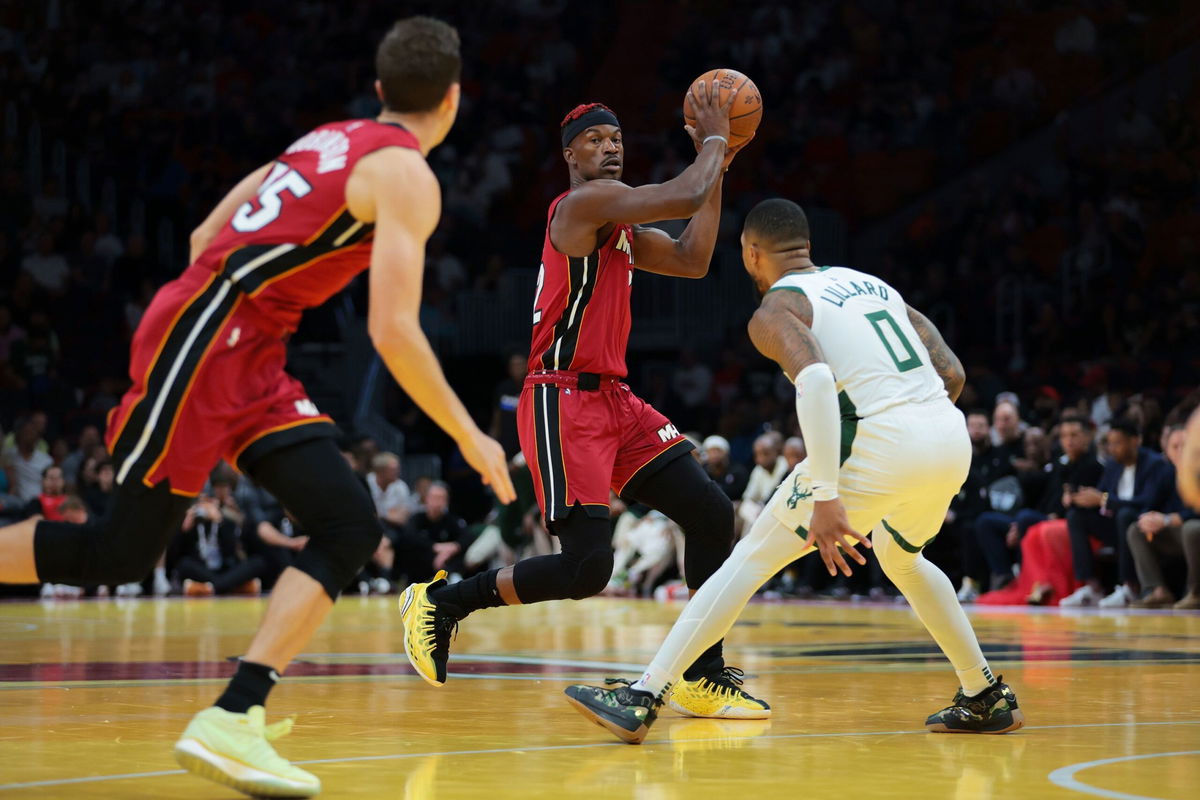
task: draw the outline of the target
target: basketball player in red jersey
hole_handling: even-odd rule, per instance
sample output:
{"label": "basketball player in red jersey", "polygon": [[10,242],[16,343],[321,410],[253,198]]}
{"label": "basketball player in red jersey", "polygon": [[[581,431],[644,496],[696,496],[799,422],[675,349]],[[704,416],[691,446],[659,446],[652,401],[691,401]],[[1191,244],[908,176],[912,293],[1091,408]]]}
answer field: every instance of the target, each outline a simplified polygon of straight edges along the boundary
{"label": "basketball player in red jersey", "polygon": [[376,89],[385,108],[379,117],[327,124],[298,139],[281,156],[244,178],[192,235],[192,264],[155,296],[134,337],[131,358],[132,387],[110,419],[106,438],[118,472],[112,515],[92,525],[29,521],[0,530],[0,583],[118,584],[143,578],[165,549],[216,462],[226,458],[277,497],[310,536],[308,544],[278,581],[261,625],[227,689],[212,707],[197,714],[175,747],[176,759],[188,770],[253,795],[307,798],[320,792],[320,780],[279,757],[268,742],[287,732],[290,721],[265,727],[263,706],[270,688],[327,614],[334,600],[372,554],[382,533],[371,499],[334,445],[332,420],[318,412],[300,384],[284,373],[285,341],[306,309],[319,305],[370,266],[369,332],[384,362],[416,403],[456,440],[464,455],[504,503],[514,499],[503,449],[479,430],[448,384],[418,322],[425,244],[440,218],[440,188],[424,157],[445,138],[458,112],[460,64],[458,32],[444,22],[418,17],[397,22],[378,47]]}
{"label": "basketball player in red jersey", "polygon": [[[734,154],[728,151],[730,97],[723,108],[715,99],[718,93],[699,84],[691,102],[697,110],[696,128],[687,128],[699,151],[694,163],[677,177],[660,185],[631,187],[621,182],[624,148],[616,114],[600,103],[576,107],[562,123],[562,145],[572,187],[551,204],[533,311],[533,342],[518,417],[522,450],[534,477],[536,494],[550,531],[559,537],[562,553],[529,559],[449,585],[440,579],[408,588],[402,601],[408,657],[420,674],[434,686],[445,682],[450,632],[468,613],[479,608],[594,596],[606,586],[613,569],[609,507],[610,492],[657,509],[680,525],[686,535],[685,570],[689,588],[698,588],[730,555],[733,537],[733,510],[729,499],[688,453],[694,448],[663,415],[632,393],[624,383],[633,273],[638,269],[670,276],[701,278],[707,273],[719,226],[722,174]],[[674,689],[670,702],[677,711],[693,716],[755,719],[769,716],[769,706],[741,690],[741,671],[725,667],[719,642],[703,654]],[[643,223],[691,217],[679,240]]]}

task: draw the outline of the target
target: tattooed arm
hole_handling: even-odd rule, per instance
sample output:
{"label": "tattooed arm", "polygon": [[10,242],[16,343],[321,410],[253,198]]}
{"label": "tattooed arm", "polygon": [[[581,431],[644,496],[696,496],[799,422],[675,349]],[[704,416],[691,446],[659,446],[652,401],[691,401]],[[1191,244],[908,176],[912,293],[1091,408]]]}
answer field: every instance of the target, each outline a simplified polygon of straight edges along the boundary
{"label": "tattooed arm", "polygon": [[749,324],[749,333],[757,349],[776,362],[795,383],[797,416],[808,452],[803,473],[813,500],[813,512],[808,524],[806,544],[817,548],[831,576],[840,571],[849,576],[851,570],[845,559],[846,555],[860,564],[866,564],[865,557],[853,547],[856,541],[871,546],[866,538],[850,528],[846,512],[839,499],[838,483],[841,460],[841,424],[836,382],[811,328],[812,306],[807,297],[799,291],[779,290],[767,293]]}
{"label": "tattooed arm", "polygon": [[965,371],[959,359],[948,346],[935,326],[922,314],[911,307],[907,307],[909,319],[929,353],[932,365],[942,379],[952,402],[957,402],[965,383]]}
{"label": "tattooed arm", "polygon": [[775,361],[793,381],[803,369],[812,364],[824,362],[826,358],[810,328],[812,319],[812,306],[807,296],[800,292],[781,289],[767,293],[748,326],[749,335],[756,348],[765,356]]}

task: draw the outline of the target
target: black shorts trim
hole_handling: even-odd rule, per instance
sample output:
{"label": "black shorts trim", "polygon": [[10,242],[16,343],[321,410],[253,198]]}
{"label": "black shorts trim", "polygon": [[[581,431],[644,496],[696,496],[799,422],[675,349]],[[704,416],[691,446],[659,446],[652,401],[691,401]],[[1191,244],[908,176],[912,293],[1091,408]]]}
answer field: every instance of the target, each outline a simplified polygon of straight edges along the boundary
{"label": "black shorts trim", "polygon": [[632,496],[647,479],[670,463],[679,458],[689,454],[697,448],[687,439],[681,439],[661,452],[632,475],[622,488],[619,495],[625,502],[634,502]]}
{"label": "black shorts trim", "polygon": [[244,473],[250,474],[254,464],[263,457],[277,450],[307,441],[322,438],[337,438],[340,432],[335,425],[324,420],[314,420],[313,422],[301,424],[281,430],[268,433],[253,441],[237,456],[237,466]]}

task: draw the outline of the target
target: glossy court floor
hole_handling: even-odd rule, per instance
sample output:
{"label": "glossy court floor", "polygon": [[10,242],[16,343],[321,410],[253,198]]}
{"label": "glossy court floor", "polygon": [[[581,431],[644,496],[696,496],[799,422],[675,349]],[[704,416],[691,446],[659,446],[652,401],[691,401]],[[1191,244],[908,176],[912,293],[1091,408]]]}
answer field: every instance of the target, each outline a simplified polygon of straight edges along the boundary
{"label": "glossy court floor", "polygon": [[[748,687],[774,705],[775,717],[766,722],[687,720],[666,712],[641,748],[622,744],[578,716],[560,696],[567,683],[634,674],[653,652],[681,607],[650,602],[600,599],[480,612],[464,622],[454,646],[449,684],[434,689],[411,674],[403,655],[394,598],[346,598],[272,696],[270,716],[298,714],[298,725],[278,749],[322,777],[325,797],[520,799],[531,798],[879,798],[1193,798],[1200,797],[1200,614],[975,610],[971,614],[994,666],[1015,688],[1028,717],[1025,730],[1003,737],[930,735],[921,728],[926,714],[946,704],[955,690],[955,679],[908,608],[843,604],[753,604],[728,638],[727,659],[748,672]],[[239,795],[177,771],[169,747],[194,711],[212,701],[252,632],[264,601],[243,599],[0,603],[0,798],[233,798]]]}

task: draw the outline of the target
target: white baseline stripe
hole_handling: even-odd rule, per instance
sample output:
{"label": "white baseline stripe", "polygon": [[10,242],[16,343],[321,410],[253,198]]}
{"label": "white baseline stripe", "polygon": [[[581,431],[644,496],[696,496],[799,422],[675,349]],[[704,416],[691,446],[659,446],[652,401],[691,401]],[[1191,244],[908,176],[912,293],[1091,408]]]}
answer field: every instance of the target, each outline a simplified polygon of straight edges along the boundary
{"label": "white baseline stripe", "polygon": [[133,450],[123,463],[116,479],[117,484],[123,483],[130,470],[143,453],[151,435],[157,424],[163,408],[184,361],[187,357],[199,334],[229,292],[232,284],[227,280],[223,280],[220,288],[190,332],[184,344],[172,365],[162,389],[158,394],[150,415],[140,437]]}
{"label": "white baseline stripe", "polygon": [[1110,764],[1155,758],[1192,755],[1200,755],[1200,750],[1192,750],[1123,756],[1074,764],[1057,769],[1049,774],[1048,779],[1053,783],[1063,788],[1116,800],[1160,800],[1156,798],[1094,787],[1075,778],[1076,773],[1083,770]]}
{"label": "white baseline stripe", "polygon": [[[616,747],[629,751],[629,746],[616,741],[579,744],[534,746],[408,753],[316,759],[291,762],[297,765],[364,762],[407,759],[436,756],[459,756],[558,751]],[[4,784],[0,784],[0,791],[6,791],[40,787],[100,782],[126,779],[147,778],[186,774],[182,769],[136,773],[129,773]],[[797,739],[916,735],[927,736],[932,734],[921,730],[873,731],[838,733],[765,734],[757,737],[751,741],[790,740]],[[1023,731],[1066,729],[1187,725],[1200,725],[1200,720],[1135,722],[1026,726]],[[671,750],[676,748],[669,740],[642,745],[642,751],[659,748]],[[695,742],[728,741],[730,737],[712,737],[700,739],[689,739],[679,744],[686,747]]]}

